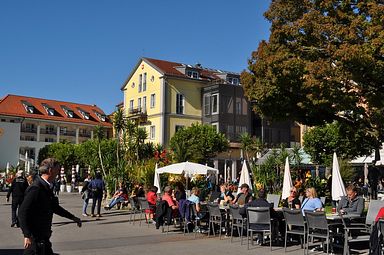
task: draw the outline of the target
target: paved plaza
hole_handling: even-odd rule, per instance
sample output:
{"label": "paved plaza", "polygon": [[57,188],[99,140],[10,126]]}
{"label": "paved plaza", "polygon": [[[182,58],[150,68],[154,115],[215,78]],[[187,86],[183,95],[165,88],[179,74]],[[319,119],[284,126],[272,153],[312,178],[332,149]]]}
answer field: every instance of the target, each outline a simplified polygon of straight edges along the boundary
{"label": "paved plaza", "polygon": [[[54,217],[52,243],[55,252],[62,255],[90,254],[101,255],[138,254],[142,255],[157,254],[177,255],[198,254],[272,254],[278,255],[285,254],[283,247],[273,247],[272,253],[268,246],[254,246],[248,251],[245,241],[241,246],[238,238],[235,238],[232,244],[227,236],[219,240],[218,236],[209,238],[205,235],[199,234],[195,240],[193,234],[185,235],[178,231],[173,231],[168,234],[162,233],[152,225],[148,227],[145,223],[140,226],[137,221],[134,225],[129,222],[129,212],[122,210],[113,210],[109,211],[103,211],[103,217],[98,220],[94,218],[80,216],[84,220],[82,228],[78,228],[75,224],[64,218],[57,216]],[[11,255],[22,254],[23,237],[20,229],[10,227],[11,208],[9,203],[5,203],[5,193],[0,192],[0,255]],[[71,193],[73,194],[64,193],[60,195],[61,205],[79,217],[81,214],[82,201],[79,194]],[[303,250],[298,245],[289,247],[287,254],[292,255],[303,254]]]}

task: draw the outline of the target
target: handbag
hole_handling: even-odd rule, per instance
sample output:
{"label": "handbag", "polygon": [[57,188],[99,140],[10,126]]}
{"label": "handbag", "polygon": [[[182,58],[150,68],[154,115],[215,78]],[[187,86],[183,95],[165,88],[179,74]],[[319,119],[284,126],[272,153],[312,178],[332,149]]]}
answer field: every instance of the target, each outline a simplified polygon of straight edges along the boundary
{"label": "handbag", "polygon": [[81,198],[84,200],[87,200],[89,197],[89,191],[87,190],[85,191],[84,191]]}

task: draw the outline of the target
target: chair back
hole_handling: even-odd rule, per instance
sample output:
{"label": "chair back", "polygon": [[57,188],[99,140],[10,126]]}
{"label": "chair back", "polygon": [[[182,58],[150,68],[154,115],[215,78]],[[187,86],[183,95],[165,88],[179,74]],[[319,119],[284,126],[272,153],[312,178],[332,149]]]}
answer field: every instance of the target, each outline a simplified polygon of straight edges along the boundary
{"label": "chair back", "polygon": [[239,213],[240,209],[238,206],[234,205],[229,205],[230,215],[231,215],[233,219],[239,219],[243,220],[243,218],[241,214]]}
{"label": "chair back", "polygon": [[271,224],[270,212],[270,208],[268,207],[248,207],[247,210],[247,218],[248,224]]}
{"label": "chair back", "polygon": [[275,208],[279,206],[280,199],[281,195],[275,194],[267,194],[267,199],[266,199],[269,203],[273,203],[273,207],[275,207]]}
{"label": "chair back", "polygon": [[134,209],[138,208],[137,207],[136,203],[132,197],[129,197],[129,203],[131,204],[131,208]]}
{"label": "chair back", "polygon": [[325,213],[324,211],[315,211],[317,212],[309,211],[305,211],[305,216],[307,221],[308,227],[309,230],[313,229],[322,230],[328,230],[328,224]]}
{"label": "chair back", "polygon": [[143,210],[150,209],[150,207],[148,201],[147,202],[146,198],[142,197],[138,197],[138,203],[142,211]]}
{"label": "chair back", "polygon": [[323,207],[325,206],[326,198],[327,197],[320,197],[320,199],[322,203]]}
{"label": "chair back", "polygon": [[378,212],[383,206],[384,208],[384,201],[380,200],[371,200],[369,204],[368,211],[367,210],[366,222],[365,220],[366,225],[373,225]]}
{"label": "chair back", "polygon": [[303,218],[302,211],[299,209],[295,209],[283,208],[284,219],[285,219],[287,225],[291,225],[300,226],[304,227],[305,225],[304,216]]}
{"label": "chair back", "polygon": [[212,203],[208,203],[207,208],[208,206],[208,210],[210,217],[221,217],[221,214],[220,209],[218,204]]}

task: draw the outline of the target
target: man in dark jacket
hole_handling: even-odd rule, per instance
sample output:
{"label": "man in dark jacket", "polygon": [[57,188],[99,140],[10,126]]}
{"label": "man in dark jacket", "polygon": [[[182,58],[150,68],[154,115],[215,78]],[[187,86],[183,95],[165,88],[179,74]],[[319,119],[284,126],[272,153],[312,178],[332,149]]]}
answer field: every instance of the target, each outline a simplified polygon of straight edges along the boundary
{"label": "man in dark jacket", "polygon": [[33,183],[27,189],[25,193],[25,197],[19,211],[19,221],[24,237],[24,254],[42,254],[49,255],[53,254],[51,241],[49,240],[52,232],[51,227],[52,223],[53,213],[72,220],[77,223],[78,226],[81,227],[81,220],[60,206],[59,203],[58,198],[54,196],[52,188],[55,178],[60,171],[59,162],[52,158],[49,158],[42,161],[39,170],[42,176],[37,176]]}
{"label": "man in dark jacket", "polygon": [[28,186],[26,179],[22,176],[23,172],[21,170],[17,172],[16,177],[12,182],[11,187],[10,187],[6,197],[7,202],[9,202],[9,198],[12,193],[12,203],[11,207],[12,211],[12,222],[11,227],[19,227],[19,224],[17,218],[17,210],[20,206],[22,203],[24,198],[24,194]]}

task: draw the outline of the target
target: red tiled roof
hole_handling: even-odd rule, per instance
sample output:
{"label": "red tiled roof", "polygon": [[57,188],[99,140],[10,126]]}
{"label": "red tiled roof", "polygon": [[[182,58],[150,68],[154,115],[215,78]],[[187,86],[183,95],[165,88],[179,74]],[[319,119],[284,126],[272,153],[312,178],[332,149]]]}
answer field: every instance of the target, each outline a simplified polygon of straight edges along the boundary
{"label": "red tiled roof", "polygon": [[[143,58],[148,61],[157,67],[167,75],[183,77],[184,78],[191,78],[176,69],[176,67],[179,67],[188,66],[188,65],[180,63],[173,62],[155,59],[147,58]],[[198,69],[200,74],[200,78],[204,80],[212,80],[219,79],[219,77],[215,75],[215,72],[210,70],[198,67],[193,67],[191,68]]]}
{"label": "red tiled roof", "polygon": [[[38,119],[66,122],[70,122],[82,124],[99,125],[110,127],[112,126],[107,117],[105,122],[101,121],[96,114],[96,112],[105,116],[105,113],[97,106],[81,104],[59,101],[37,98],[14,95],[8,95],[0,100],[0,115]],[[50,116],[44,106],[52,107],[55,111],[55,116]],[[63,108],[66,108],[73,111],[74,115],[73,118],[67,116]],[[34,107],[34,113],[27,112],[24,104],[28,104]],[[89,119],[84,119],[84,118],[79,110],[89,113]]]}

